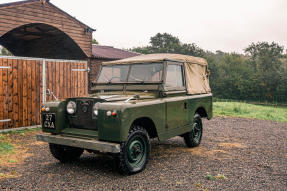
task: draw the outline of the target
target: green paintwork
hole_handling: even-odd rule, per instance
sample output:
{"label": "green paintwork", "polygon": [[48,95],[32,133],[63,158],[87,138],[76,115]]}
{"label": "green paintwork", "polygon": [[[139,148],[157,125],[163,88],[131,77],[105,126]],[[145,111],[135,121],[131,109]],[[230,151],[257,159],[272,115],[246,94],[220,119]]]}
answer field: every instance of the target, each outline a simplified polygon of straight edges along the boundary
{"label": "green paintwork", "polygon": [[[97,126],[98,130],[92,130],[71,128],[66,110],[67,101],[65,100],[61,102],[49,102],[44,104],[45,107],[49,107],[49,112],[42,112],[45,113],[56,113],[56,129],[47,129],[43,128],[43,131],[54,134],[59,134],[65,137],[71,137],[87,139],[94,139],[102,141],[115,142],[126,142],[130,128],[135,121],[139,119],[150,119],[153,123],[159,140],[165,140],[175,136],[183,134],[192,130],[194,116],[197,110],[200,108],[206,112],[208,120],[212,118],[212,94],[192,95],[187,95],[185,90],[169,91],[164,89],[165,79],[162,83],[154,84],[126,84],[122,85],[114,84],[100,85],[100,87],[94,87],[95,94],[91,94],[89,98],[93,98],[98,108],[98,115],[94,125]],[[107,116],[107,111],[117,111],[117,116]],[[129,101],[125,101],[137,94],[140,98],[134,98]],[[101,90],[110,90],[112,91],[101,93],[95,92]],[[147,131],[149,131],[150,126],[146,126]],[[73,100],[80,99],[82,98],[73,98]],[[126,91],[122,91],[124,87]]]}
{"label": "green paintwork", "polygon": [[55,113],[56,115],[56,129],[44,129],[43,127],[43,132],[47,132],[50,133],[57,134],[61,133],[62,130],[66,128],[67,121],[66,112],[66,102],[48,102],[44,104],[46,105],[45,106],[50,108],[49,112],[42,112],[43,114],[46,113]]}

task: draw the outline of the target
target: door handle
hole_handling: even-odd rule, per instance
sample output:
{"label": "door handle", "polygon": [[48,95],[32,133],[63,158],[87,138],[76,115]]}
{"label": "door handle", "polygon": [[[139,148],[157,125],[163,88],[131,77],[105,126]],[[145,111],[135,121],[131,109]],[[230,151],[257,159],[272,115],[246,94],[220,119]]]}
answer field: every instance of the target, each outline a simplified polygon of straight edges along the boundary
{"label": "door handle", "polygon": [[187,109],[187,102],[184,102],[184,109]]}

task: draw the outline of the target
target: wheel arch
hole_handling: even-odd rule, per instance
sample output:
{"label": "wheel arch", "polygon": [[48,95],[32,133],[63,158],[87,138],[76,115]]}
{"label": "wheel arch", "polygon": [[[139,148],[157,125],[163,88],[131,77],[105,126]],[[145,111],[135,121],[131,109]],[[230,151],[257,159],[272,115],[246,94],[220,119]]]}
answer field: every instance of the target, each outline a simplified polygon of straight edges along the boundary
{"label": "wheel arch", "polygon": [[155,124],[151,118],[147,117],[140,117],[136,119],[132,122],[132,126],[134,125],[143,127],[148,133],[150,137],[150,138],[154,138],[158,137],[158,135],[157,130]]}
{"label": "wheel arch", "polygon": [[201,106],[197,108],[194,114],[195,116],[195,114],[199,114],[201,118],[208,118],[208,115],[205,108]]}

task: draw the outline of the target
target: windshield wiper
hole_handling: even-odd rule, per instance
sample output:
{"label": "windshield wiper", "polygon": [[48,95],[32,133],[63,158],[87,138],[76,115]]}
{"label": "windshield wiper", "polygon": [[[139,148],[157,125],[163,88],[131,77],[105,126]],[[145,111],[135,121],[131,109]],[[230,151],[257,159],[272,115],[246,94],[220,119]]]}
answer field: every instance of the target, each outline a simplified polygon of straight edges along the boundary
{"label": "windshield wiper", "polygon": [[130,97],[124,101],[124,103],[128,103],[130,100],[135,99],[139,99],[140,97],[141,96],[137,94],[135,95],[131,97]]}

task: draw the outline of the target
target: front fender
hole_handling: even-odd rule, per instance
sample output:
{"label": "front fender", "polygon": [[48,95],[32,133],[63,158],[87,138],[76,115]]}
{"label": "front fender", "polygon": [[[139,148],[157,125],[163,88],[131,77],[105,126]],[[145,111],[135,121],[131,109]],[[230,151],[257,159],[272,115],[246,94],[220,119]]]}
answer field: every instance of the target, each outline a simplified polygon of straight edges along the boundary
{"label": "front fender", "polygon": [[[156,104],[153,103],[149,104],[143,104],[139,103],[135,104],[124,104],[117,106],[112,107],[112,105],[106,103],[100,104],[103,106],[100,106],[101,110],[99,114],[99,119],[98,123],[99,131],[99,140],[110,141],[123,142],[127,140],[129,130],[135,120],[139,118],[146,117],[151,119],[154,123],[157,129],[158,135],[159,135],[164,131],[165,121],[165,104],[159,102]],[[115,108],[117,109],[117,117],[107,116],[104,114],[110,109]]]}
{"label": "front fender", "polygon": [[42,114],[47,113],[54,113],[56,116],[55,123],[56,128],[55,129],[51,129],[43,128],[42,126],[42,131],[44,132],[56,134],[59,134],[61,130],[65,128],[67,123],[66,114],[66,102],[64,101],[60,102],[47,102],[44,104],[42,105],[49,108],[49,111],[47,112],[42,112]]}

